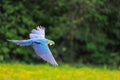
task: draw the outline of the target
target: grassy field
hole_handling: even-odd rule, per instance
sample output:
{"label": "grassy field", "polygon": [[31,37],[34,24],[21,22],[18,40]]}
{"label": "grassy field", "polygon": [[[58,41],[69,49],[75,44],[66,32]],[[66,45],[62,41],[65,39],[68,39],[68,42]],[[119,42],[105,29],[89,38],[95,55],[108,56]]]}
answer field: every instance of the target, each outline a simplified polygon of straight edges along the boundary
{"label": "grassy field", "polygon": [[70,65],[66,65],[68,64],[61,65],[57,67],[54,67],[46,64],[42,65],[26,64],[15,63],[9,64],[2,64],[4,63],[0,64],[0,80],[120,80],[120,70],[111,69],[113,70],[111,70],[105,67],[100,68],[99,66],[99,68],[95,67],[82,66],[77,67]]}

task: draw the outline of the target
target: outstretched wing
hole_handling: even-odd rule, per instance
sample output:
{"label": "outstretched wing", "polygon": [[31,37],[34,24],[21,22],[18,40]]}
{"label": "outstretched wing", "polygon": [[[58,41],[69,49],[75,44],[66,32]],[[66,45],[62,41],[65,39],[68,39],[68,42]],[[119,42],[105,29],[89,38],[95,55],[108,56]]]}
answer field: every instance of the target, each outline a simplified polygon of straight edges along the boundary
{"label": "outstretched wing", "polygon": [[29,34],[30,38],[36,38],[40,37],[41,38],[45,38],[45,28],[41,26],[38,26],[37,29],[33,29],[31,33]]}
{"label": "outstretched wing", "polygon": [[39,44],[35,43],[34,42],[33,47],[37,55],[39,56],[44,60],[50,63],[55,66],[57,66],[58,65],[53,56],[47,45],[43,44]]}
{"label": "outstretched wing", "polygon": [[29,38],[29,40],[7,40],[13,42],[21,46],[27,46],[32,44],[32,42]]}

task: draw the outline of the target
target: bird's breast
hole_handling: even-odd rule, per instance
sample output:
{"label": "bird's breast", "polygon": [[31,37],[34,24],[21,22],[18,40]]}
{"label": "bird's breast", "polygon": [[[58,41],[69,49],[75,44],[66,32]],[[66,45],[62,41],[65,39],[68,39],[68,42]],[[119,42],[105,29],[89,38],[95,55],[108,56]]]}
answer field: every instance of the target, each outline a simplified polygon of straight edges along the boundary
{"label": "bird's breast", "polygon": [[47,45],[37,44],[33,44],[33,47],[36,53],[39,54],[37,53],[41,54],[39,53],[46,54],[51,54],[51,53]]}

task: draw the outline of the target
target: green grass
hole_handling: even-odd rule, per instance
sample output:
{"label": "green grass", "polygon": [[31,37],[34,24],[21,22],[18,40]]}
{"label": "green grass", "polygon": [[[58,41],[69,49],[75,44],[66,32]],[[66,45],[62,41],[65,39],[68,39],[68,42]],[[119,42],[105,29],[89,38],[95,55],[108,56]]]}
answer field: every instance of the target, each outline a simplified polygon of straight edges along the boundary
{"label": "green grass", "polygon": [[70,65],[65,64],[57,67],[54,67],[46,64],[42,65],[26,64],[17,63],[7,64],[3,63],[1,64],[0,65],[0,80],[120,80],[120,70],[117,70],[113,69],[111,70],[106,68],[106,67],[100,68],[94,67],[82,66],[77,67]]}

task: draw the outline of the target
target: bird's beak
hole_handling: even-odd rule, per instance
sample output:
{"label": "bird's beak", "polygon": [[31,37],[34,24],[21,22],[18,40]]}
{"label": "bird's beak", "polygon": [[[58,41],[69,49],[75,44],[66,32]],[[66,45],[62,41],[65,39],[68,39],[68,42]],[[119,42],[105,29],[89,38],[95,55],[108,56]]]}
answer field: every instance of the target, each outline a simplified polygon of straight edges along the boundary
{"label": "bird's beak", "polygon": [[48,42],[48,46],[49,44],[50,46],[56,44],[53,42]]}

